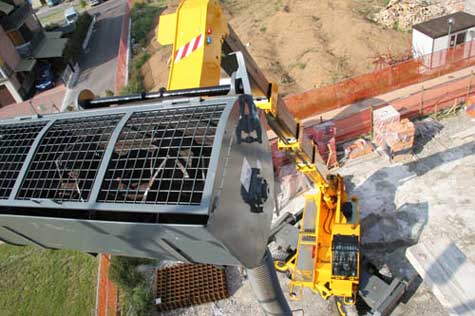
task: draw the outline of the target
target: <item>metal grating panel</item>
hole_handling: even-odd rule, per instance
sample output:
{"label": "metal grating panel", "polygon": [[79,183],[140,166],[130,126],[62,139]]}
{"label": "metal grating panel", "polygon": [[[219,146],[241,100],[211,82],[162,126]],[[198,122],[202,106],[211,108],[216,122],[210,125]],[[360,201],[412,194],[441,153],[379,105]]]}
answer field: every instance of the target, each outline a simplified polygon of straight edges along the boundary
{"label": "metal grating panel", "polygon": [[58,120],[51,126],[42,139],[35,153],[19,191],[16,199],[51,199],[57,201],[75,201],[84,202],[88,200],[97,172],[113,130],[123,115],[112,115]]}
{"label": "metal grating panel", "polygon": [[154,111],[134,113],[131,117],[122,131],[109,164],[98,200],[100,202],[154,204],[161,204],[200,205],[217,127],[225,105],[212,105],[158,110]]}
{"label": "metal grating panel", "polygon": [[176,266],[157,270],[157,292],[156,290],[157,299],[160,303],[156,306],[159,312],[168,311],[179,308],[183,308],[220,300],[230,297],[227,287],[226,275],[224,270],[212,265],[202,264],[181,264]]}
{"label": "metal grating panel", "polygon": [[34,123],[26,123],[6,125],[0,126],[0,199],[7,199],[9,196],[28,153],[35,139],[47,122],[38,122]]}

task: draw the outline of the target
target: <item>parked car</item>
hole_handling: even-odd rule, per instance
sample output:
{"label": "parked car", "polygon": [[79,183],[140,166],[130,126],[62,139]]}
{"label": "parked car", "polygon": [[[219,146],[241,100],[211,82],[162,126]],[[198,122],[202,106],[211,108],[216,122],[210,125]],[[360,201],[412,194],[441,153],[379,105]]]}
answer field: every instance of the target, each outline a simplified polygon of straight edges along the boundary
{"label": "parked car", "polygon": [[50,7],[54,6],[60,3],[60,0],[47,0],[47,5]]}
{"label": "parked car", "polygon": [[102,3],[102,0],[89,0],[89,4],[90,6],[94,6],[99,4]]}
{"label": "parked car", "polygon": [[64,18],[66,22],[66,24],[75,24],[79,17],[79,15],[75,8],[74,7],[70,7],[64,10]]}
{"label": "parked car", "polygon": [[39,64],[37,69],[36,76],[35,87],[37,91],[44,91],[49,89],[55,86],[54,75],[51,64],[44,63],[40,63],[42,64]]}

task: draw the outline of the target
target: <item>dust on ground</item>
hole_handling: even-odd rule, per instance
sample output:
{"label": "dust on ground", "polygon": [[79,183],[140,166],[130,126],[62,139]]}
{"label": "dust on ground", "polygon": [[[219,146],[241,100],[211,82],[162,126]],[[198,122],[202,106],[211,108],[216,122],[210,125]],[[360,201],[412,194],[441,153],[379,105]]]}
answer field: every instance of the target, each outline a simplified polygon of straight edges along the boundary
{"label": "dust on ground", "polygon": [[[231,25],[235,30],[269,80],[279,83],[282,94],[295,93],[322,86],[373,70],[375,57],[381,54],[389,54],[397,56],[407,53],[410,48],[410,34],[383,27],[368,20],[370,14],[383,8],[384,0],[324,0],[320,1],[308,0],[270,0],[226,0],[222,1]],[[168,74],[167,62],[171,53],[171,48],[162,48],[153,37],[149,50],[153,54],[148,63],[142,69],[146,90],[154,90],[166,85]],[[173,7],[166,11],[173,12],[177,5],[173,2]]]}

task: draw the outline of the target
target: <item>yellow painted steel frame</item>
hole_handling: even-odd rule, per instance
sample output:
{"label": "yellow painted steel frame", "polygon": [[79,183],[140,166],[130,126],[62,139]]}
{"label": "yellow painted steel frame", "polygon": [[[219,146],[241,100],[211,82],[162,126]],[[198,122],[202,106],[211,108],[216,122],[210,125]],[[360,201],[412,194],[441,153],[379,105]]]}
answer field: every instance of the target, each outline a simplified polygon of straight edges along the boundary
{"label": "yellow painted steel frame", "polygon": [[[311,219],[313,229],[307,229],[304,224],[300,232],[297,253],[286,263],[276,263],[276,269],[291,272],[292,276],[290,284],[291,293],[302,293],[302,289],[306,286],[326,299],[333,295],[342,297],[345,304],[354,303],[358,284],[359,268],[356,276],[344,278],[332,275],[332,240],[335,235],[357,236],[360,240],[359,212],[357,200],[353,197],[356,213],[350,224],[341,213],[341,205],[348,200],[341,176],[327,175],[326,167],[313,144],[313,157],[308,150],[303,150],[304,136],[302,123],[296,121],[299,127],[296,135],[290,134],[285,124],[274,126],[276,133],[286,138],[279,141],[279,148],[290,153],[293,157],[299,171],[303,172],[314,183],[317,193],[307,195],[303,221]],[[218,0],[183,0],[175,13],[161,16],[157,32],[158,41],[164,45],[173,44],[173,54],[171,58],[167,90],[172,90],[219,85],[221,70],[221,58],[223,42],[230,33]],[[277,121],[282,122],[277,109],[278,102],[283,102],[278,95],[278,86],[273,83],[267,100],[256,101],[256,106]],[[311,268],[301,269],[305,251],[308,258],[308,248],[311,252]],[[183,47],[189,48],[191,42],[195,48],[183,55]],[[196,38],[200,36],[202,42],[196,43]],[[296,141],[289,142],[289,138]]]}
{"label": "yellow painted steel frame", "polygon": [[[305,137],[302,131],[294,143],[287,143],[282,140],[278,141],[278,148],[296,156],[295,162],[299,171],[307,175],[314,184],[317,193],[305,195],[306,200],[300,232],[297,250],[296,254],[285,263],[276,261],[275,268],[282,272],[291,272],[291,280],[289,286],[292,299],[297,300],[301,298],[304,286],[320,294],[322,298],[327,299],[333,295],[342,297],[345,304],[354,304],[356,300],[356,295],[359,282],[359,257],[356,276],[352,277],[344,277],[332,275],[332,244],[334,235],[355,236],[360,240],[359,205],[357,198],[353,197],[349,200],[346,193],[342,177],[338,175],[330,175],[325,179],[316,164],[319,162],[309,163],[310,159],[302,150],[302,138]],[[271,96],[267,102],[261,102],[256,106],[278,117],[275,96]],[[352,202],[355,213],[350,222],[342,215],[341,205],[348,201]],[[299,269],[299,260],[303,260],[302,250],[309,250],[312,255],[312,262],[309,269]],[[310,230],[305,224],[309,216],[309,208],[315,210],[314,223]],[[277,93],[277,86],[273,84],[272,94]],[[300,123],[300,130],[303,131],[304,125]]]}
{"label": "yellow painted steel frame", "polygon": [[[350,277],[333,276],[332,271],[332,242],[335,235],[357,236],[360,240],[359,210],[358,201],[354,196],[351,200],[355,207],[356,213],[351,222],[347,222],[341,211],[341,205],[345,198],[342,179],[338,178],[338,199],[336,209],[329,209],[323,199],[321,191],[305,195],[305,205],[301,228],[299,234],[298,245],[296,254],[286,262],[275,262],[275,268],[282,272],[288,272],[292,275],[289,287],[291,299],[298,300],[302,299],[303,288],[308,288],[315,292],[320,294],[322,298],[327,299],[333,295],[342,297],[345,304],[355,304],[357,289],[359,282],[359,263],[356,276]],[[300,262],[305,256],[304,252],[311,253],[312,264],[307,268]],[[313,226],[306,225],[309,221],[313,222]]]}
{"label": "yellow painted steel frame", "polygon": [[[172,90],[211,86],[219,85],[221,70],[221,50],[223,39],[228,35],[228,28],[219,2],[214,0],[183,0],[175,13],[161,16],[157,30],[157,38],[162,45],[168,45],[173,44],[173,53],[171,58],[167,89]],[[200,35],[201,37],[202,45],[187,56],[179,60],[175,57],[178,52]]]}

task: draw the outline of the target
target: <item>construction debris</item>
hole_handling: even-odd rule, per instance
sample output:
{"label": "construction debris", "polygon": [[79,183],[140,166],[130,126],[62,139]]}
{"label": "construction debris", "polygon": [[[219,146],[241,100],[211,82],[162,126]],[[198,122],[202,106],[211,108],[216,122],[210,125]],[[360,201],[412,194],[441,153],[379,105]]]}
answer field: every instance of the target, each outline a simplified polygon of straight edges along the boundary
{"label": "construction debris", "polygon": [[279,171],[283,166],[291,163],[291,159],[290,158],[285,151],[281,150],[278,149],[278,145],[276,140],[271,143],[272,156],[272,160],[274,168],[274,173],[275,175],[279,175]]}
{"label": "construction debris", "polygon": [[175,309],[188,307],[207,303],[224,299],[229,297],[226,279],[225,270],[212,265],[202,264],[181,264],[175,266],[157,270],[157,289],[155,303],[159,312],[169,311]]}
{"label": "construction debris", "polygon": [[385,141],[391,152],[398,152],[410,149],[413,147],[414,143],[415,131],[415,127],[413,123],[407,119],[404,119],[399,122],[393,123],[387,126],[387,133]]}
{"label": "construction debris", "polygon": [[329,121],[319,124],[318,124],[307,130],[309,136],[315,143],[322,158],[326,163],[328,167],[334,167],[338,165],[337,157],[336,144],[336,127],[334,123]]}
{"label": "construction debris", "polygon": [[377,23],[390,28],[394,28],[403,31],[407,31],[411,30],[413,25],[438,17],[458,11],[463,10],[463,0],[434,0],[430,1],[424,0],[391,0],[384,9],[369,18]]}
{"label": "construction debris", "polygon": [[384,148],[386,144],[385,140],[387,131],[387,126],[393,123],[396,123],[400,121],[400,115],[398,111],[392,107],[391,105],[378,109],[373,112],[373,137],[375,144],[379,147]]}
{"label": "construction debris", "polygon": [[348,160],[349,159],[353,159],[358,158],[371,153],[375,150],[374,149],[371,143],[363,139],[359,139],[355,141],[344,145],[345,158]]}
{"label": "construction debris", "polygon": [[387,146],[386,150],[392,162],[400,162],[408,160],[412,158],[412,149],[414,144],[415,134],[415,127],[413,123],[407,119],[404,119],[399,122],[393,123],[388,126],[387,131],[387,135],[385,141]]}
{"label": "construction debris", "polygon": [[278,187],[277,192],[277,203],[280,209],[284,207],[295,197],[300,193],[308,189],[307,184],[306,178],[304,174],[296,170],[295,164],[288,164],[281,167],[278,174],[277,179],[277,183]]}
{"label": "construction debris", "polygon": [[465,112],[469,117],[474,118],[475,118],[475,97],[470,97],[466,103],[465,108]]}
{"label": "construction debris", "polygon": [[430,140],[438,134],[439,134],[443,127],[443,125],[439,122],[430,117],[429,117],[422,120],[418,121],[415,122],[416,135],[418,139],[424,139],[426,142]]}
{"label": "construction debris", "polygon": [[400,162],[412,158],[412,149],[414,145],[414,141],[416,132],[415,125],[407,119],[400,120],[400,113],[391,106],[387,106],[373,111],[373,138],[376,144],[385,151],[393,162]]}

